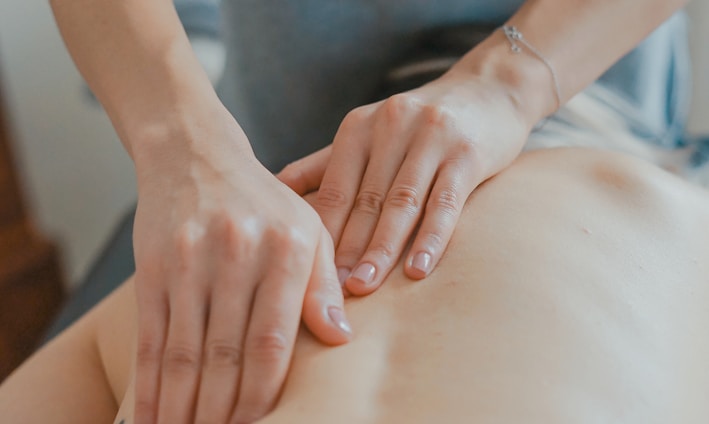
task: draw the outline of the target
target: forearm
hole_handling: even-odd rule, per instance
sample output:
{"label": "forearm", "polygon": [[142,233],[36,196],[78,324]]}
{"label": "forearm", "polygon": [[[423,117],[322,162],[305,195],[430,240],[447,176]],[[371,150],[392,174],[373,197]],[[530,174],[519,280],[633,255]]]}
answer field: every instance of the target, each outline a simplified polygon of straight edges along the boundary
{"label": "forearm", "polygon": [[[148,140],[169,140],[179,144],[179,137],[169,137],[171,133],[190,132],[190,127],[198,126],[199,118],[220,113],[221,105],[205,73],[194,54],[170,0],[51,0],[56,19],[69,50],[79,69],[105,108],[128,152],[134,157]],[[173,150],[180,145],[172,145]]]}
{"label": "forearm", "polygon": [[[635,46],[659,25],[686,4],[688,0],[528,0],[506,24],[516,26],[523,34],[525,39],[545,56],[555,71],[560,88],[559,96],[562,104],[595,80],[616,61]],[[510,44],[501,31],[497,31],[483,43],[467,54],[455,67],[460,70],[499,75],[515,90],[514,95],[524,115],[533,123],[555,111],[559,107],[551,72],[540,59],[523,47],[523,54],[514,54],[510,48]]]}

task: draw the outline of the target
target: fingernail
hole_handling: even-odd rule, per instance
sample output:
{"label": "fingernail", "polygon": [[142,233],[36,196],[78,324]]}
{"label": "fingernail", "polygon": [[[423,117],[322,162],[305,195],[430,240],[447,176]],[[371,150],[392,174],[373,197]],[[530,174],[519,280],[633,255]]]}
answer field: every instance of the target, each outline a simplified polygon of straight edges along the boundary
{"label": "fingernail", "polygon": [[348,268],[342,267],[337,269],[338,280],[339,280],[341,286],[344,286],[346,280],[349,276],[351,272],[352,271]]}
{"label": "fingernail", "polygon": [[352,330],[350,325],[345,316],[344,312],[341,308],[334,306],[328,307],[328,314],[330,319],[339,329],[348,334],[352,335]]}
{"label": "fingernail", "polygon": [[360,281],[366,286],[371,285],[373,282],[376,272],[376,268],[372,264],[368,263],[363,263],[358,266],[355,269],[352,273],[351,277]]}
{"label": "fingernail", "polygon": [[419,252],[413,257],[412,264],[412,268],[422,272],[426,275],[428,275],[430,271],[431,266],[432,258],[430,254],[425,252]]}

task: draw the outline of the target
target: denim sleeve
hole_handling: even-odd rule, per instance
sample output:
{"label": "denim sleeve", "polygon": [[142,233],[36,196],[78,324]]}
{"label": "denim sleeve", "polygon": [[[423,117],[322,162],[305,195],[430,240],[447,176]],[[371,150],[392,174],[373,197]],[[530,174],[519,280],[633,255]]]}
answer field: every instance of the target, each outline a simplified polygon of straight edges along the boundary
{"label": "denim sleeve", "polygon": [[204,36],[217,39],[221,37],[220,6],[221,0],[175,0],[174,4],[180,19],[189,37],[200,36]]}

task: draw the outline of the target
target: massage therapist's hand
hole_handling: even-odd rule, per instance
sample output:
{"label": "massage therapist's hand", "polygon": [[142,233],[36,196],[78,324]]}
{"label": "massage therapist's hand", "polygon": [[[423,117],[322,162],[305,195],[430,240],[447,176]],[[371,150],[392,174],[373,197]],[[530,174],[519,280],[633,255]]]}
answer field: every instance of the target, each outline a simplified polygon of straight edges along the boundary
{"label": "massage therapist's hand", "polygon": [[355,109],[346,116],[330,146],[286,167],[278,176],[300,194],[318,188],[315,207],[335,241],[338,275],[352,294],[363,295],[374,291],[397,262],[418,226],[418,230],[405,261],[405,272],[410,278],[421,279],[430,274],[446,249],[466,199],[479,184],[504,168],[518,155],[532,126],[521,114],[509,87],[492,77],[476,76],[454,69],[438,79],[417,89],[393,96],[383,101]]}
{"label": "massage therapist's hand", "polygon": [[[136,155],[139,186],[139,201],[134,232],[139,329],[137,359],[136,424],[245,423],[254,421],[272,409],[284,381],[301,318],[318,339],[332,345],[346,343],[349,338],[349,328],[343,313],[343,297],[334,266],[334,251],[330,236],[313,208],[259,164],[248,147],[244,136],[236,122],[228,124],[206,125],[188,140],[170,140],[173,146],[192,146],[187,152],[158,146],[154,152]],[[208,140],[209,144],[199,144],[199,140]]]}

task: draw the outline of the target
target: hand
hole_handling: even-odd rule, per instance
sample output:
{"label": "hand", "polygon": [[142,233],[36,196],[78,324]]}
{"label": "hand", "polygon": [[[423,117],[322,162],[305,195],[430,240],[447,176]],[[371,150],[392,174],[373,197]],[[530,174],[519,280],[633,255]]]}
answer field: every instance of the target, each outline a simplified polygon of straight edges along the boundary
{"label": "hand", "polygon": [[364,295],[375,290],[397,262],[416,228],[420,225],[405,263],[405,274],[414,279],[423,279],[434,269],[449,242],[465,201],[478,185],[508,165],[519,153],[532,127],[517,109],[510,87],[490,77],[477,76],[461,71],[451,70],[439,79],[417,89],[393,96],[383,101],[355,109],[346,116],[332,144],[324,149],[287,166],[277,177],[301,194],[319,188],[314,206],[335,241],[338,276],[351,294]]}
{"label": "hand", "polygon": [[301,316],[314,335],[327,344],[342,344],[349,340],[349,328],[343,312],[343,297],[334,266],[334,251],[331,238],[314,210],[302,199],[275,178],[256,161],[249,149],[238,149],[237,145],[247,145],[245,136],[234,122],[219,134],[211,128],[192,138],[211,141],[212,146],[197,148],[188,153],[166,149],[157,149],[151,161],[141,164],[136,160],[139,183],[139,202],[135,224],[136,286],[139,315],[136,385],[136,423],[250,423],[261,417],[273,407],[285,378]]}

